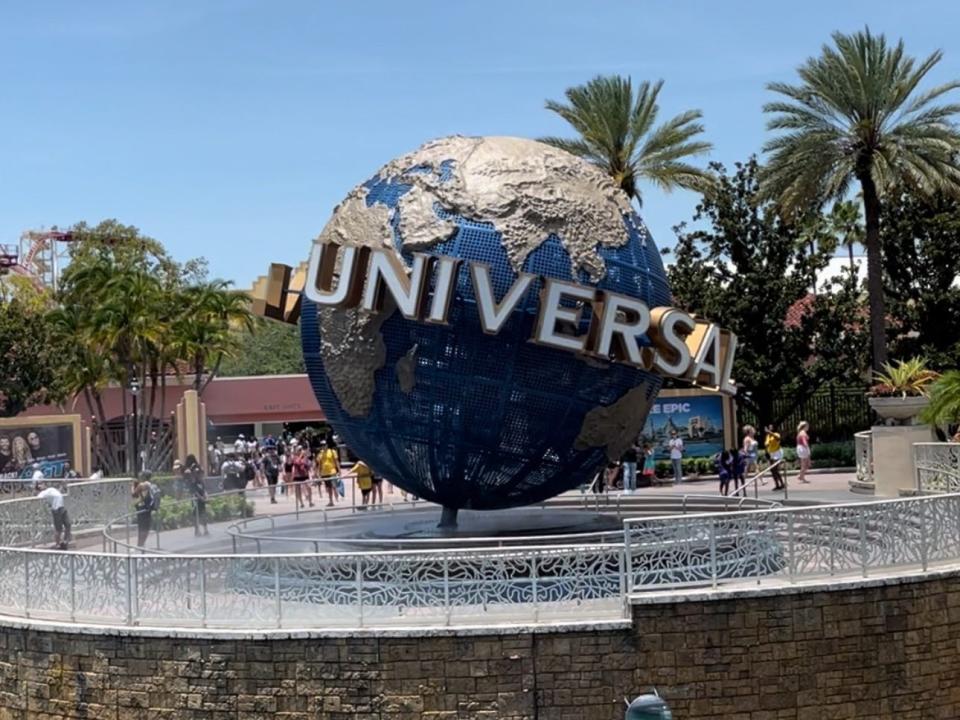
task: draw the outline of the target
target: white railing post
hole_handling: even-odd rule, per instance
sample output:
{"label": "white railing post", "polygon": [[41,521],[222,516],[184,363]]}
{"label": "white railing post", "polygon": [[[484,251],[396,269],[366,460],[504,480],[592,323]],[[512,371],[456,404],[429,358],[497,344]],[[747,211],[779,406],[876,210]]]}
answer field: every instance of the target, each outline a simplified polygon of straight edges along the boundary
{"label": "white railing post", "polygon": [[788,578],[790,583],[793,584],[796,582],[796,561],[795,534],[794,513],[787,513],[788,557]]}
{"label": "white railing post", "polygon": [[128,552],[125,565],[125,571],[126,611],[126,624],[131,627],[134,623],[133,594],[133,560],[134,556]]}
{"label": "white railing post", "polygon": [[70,619],[72,623],[76,618],[76,574],[75,561],[76,557],[75,553],[69,553],[69,572],[70,594]]}
{"label": "white railing post", "polygon": [[926,518],[926,507],[927,501],[924,499],[919,499],[919,505],[921,544],[921,564],[924,571],[928,570],[928,532]]}
{"label": "white railing post", "polygon": [[449,569],[449,557],[444,553],[443,560],[443,579],[444,605],[446,612],[446,624],[449,625],[452,619],[452,610],[450,602]]}
{"label": "white railing post", "polygon": [[356,563],[356,587],[359,623],[360,628],[364,626],[363,597],[363,578],[362,555],[358,555]]}
{"label": "white railing post", "polygon": [[710,527],[709,549],[710,553],[710,560],[712,587],[715,588],[718,586],[717,549],[716,522],[711,522]]}
{"label": "white railing post", "polygon": [[868,550],[866,528],[866,513],[864,508],[858,508],[859,527],[860,549],[862,575],[865,579],[868,575]]}
{"label": "white railing post", "polygon": [[30,582],[30,552],[23,552],[24,562],[23,568],[24,570],[24,598],[23,602],[24,608],[24,616],[28,618],[30,617],[30,598],[29,594]]}
{"label": "white railing post", "polygon": [[626,584],[626,595],[632,595],[633,591],[633,583],[634,579],[633,575],[632,562],[631,535],[629,520],[624,525],[624,550],[625,562]]}
{"label": "white railing post", "polygon": [[202,627],[207,627],[207,602],[206,579],[206,559],[202,557],[200,559],[200,575],[199,579],[201,600],[201,623]]}
{"label": "white railing post", "polygon": [[282,601],[281,594],[280,571],[280,557],[273,557],[274,573],[275,610],[276,618],[276,628],[282,628]]}
{"label": "white railing post", "polygon": [[539,618],[539,604],[538,581],[538,571],[536,554],[534,553],[531,557],[531,578],[532,600],[534,615],[534,622],[537,622]]}

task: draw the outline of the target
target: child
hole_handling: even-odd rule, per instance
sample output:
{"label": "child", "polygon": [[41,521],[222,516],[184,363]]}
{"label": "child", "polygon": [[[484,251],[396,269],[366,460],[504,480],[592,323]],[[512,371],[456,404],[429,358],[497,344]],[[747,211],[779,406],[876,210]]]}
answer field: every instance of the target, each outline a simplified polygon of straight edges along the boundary
{"label": "child", "polygon": [[726,497],[729,493],[729,485],[731,474],[731,460],[729,451],[725,450],[715,456],[715,463],[719,478],[720,488],[720,494]]}
{"label": "child", "polygon": [[655,476],[655,461],[654,452],[649,442],[643,445],[643,463],[641,487],[650,487],[653,483]]}

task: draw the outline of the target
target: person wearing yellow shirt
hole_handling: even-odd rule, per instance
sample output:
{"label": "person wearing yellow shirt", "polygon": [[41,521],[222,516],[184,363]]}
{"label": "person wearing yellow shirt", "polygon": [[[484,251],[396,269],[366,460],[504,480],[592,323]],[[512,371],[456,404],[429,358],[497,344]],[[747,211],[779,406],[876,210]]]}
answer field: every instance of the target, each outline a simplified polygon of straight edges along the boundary
{"label": "person wearing yellow shirt", "polygon": [[336,486],[341,470],[337,446],[332,437],[328,437],[325,444],[316,457],[316,470],[325,489],[328,497],[327,507],[331,507],[335,504]]}
{"label": "person wearing yellow shirt", "polygon": [[350,474],[356,479],[357,487],[361,490],[362,496],[361,504],[364,509],[369,505],[374,484],[374,476],[372,471],[364,461],[360,460],[354,464]]}
{"label": "person wearing yellow shirt", "polygon": [[779,462],[783,459],[783,453],[781,447],[781,435],[776,431],[772,425],[765,426],[765,433],[764,444],[766,453],[771,465],[770,473],[774,481],[774,490],[780,490],[785,489],[785,485],[780,470]]}

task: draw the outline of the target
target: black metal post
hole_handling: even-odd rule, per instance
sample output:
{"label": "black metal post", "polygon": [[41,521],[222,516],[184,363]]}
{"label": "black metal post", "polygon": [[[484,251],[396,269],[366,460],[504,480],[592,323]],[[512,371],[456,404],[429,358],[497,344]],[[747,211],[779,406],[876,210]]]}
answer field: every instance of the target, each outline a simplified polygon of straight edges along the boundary
{"label": "black metal post", "polygon": [[133,425],[133,439],[132,443],[133,449],[133,476],[137,477],[140,471],[139,450],[138,427],[138,407],[137,403],[138,393],[133,390],[132,395]]}

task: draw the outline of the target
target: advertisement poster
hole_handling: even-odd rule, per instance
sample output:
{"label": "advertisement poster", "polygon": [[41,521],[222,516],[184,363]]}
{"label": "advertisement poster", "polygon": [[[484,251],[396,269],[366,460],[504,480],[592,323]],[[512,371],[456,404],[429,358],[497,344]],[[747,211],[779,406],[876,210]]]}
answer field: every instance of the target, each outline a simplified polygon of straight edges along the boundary
{"label": "advertisement poster", "polygon": [[723,398],[717,395],[691,397],[657,397],[641,433],[642,441],[653,445],[656,460],[669,460],[668,442],[674,429],[684,443],[684,457],[691,458],[711,457],[722,450],[724,441]]}
{"label": "advertisement poster", "polygon": [[23,418],[12,421],[5,421],[0,427],[0,478],[11,479],[19,478],[26,479],[32,478],[34,471],[39,467],[46,477],[57,478],[64,477],[70,467],[78,468],[75,456],[75,425],[71,422],[53,424],[31,422],[31,418]]}

